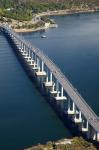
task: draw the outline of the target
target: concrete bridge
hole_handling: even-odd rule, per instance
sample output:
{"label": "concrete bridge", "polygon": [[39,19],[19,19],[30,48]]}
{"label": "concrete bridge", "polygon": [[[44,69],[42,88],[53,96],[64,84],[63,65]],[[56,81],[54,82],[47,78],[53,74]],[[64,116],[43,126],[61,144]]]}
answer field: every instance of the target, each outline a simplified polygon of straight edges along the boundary
{"label": "concrete bridge", "polygon": [[[34,76],[37,80],[40,86],[45,90],[55,103],[57,108],[60,109],[60,113],[68,115],[77,127],[78,125],[79,130],[83,133],[87,135],[88,138],[97,141],[99,141],[99,119],[98,117],[86,102],[78,92],[68,80],[66,77],[56,65],[51,61],[49,57],[45,55],[42,51],[35,47],[25,40],[20,36],[13,31],[10,27],[2,25],[1,28],[2,32],[8,37],[17,48],[17,52],[20,54],[22,59],[27,63],[33,74],[33,78]],[[64,102],[66,102],[67,107],[64,107]]]}

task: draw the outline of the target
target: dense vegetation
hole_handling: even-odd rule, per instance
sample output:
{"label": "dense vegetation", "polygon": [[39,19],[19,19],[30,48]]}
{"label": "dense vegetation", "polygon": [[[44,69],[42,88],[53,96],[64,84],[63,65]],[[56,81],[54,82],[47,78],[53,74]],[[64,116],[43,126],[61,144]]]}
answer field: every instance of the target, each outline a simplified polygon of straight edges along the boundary
{"label": "dense vegetation", "polygon": [[0,16],[4,16],[6,17],[15,19],[20,20],[30,20],[32,17],[32,13],[36,13],[50,10],[69,9],[84,8],[94,9],[98,9],[99,7],[99,0],[0,0]]}
{"label": "dense vegetation", "polygon": [[56,144],[57,142],[48,142],[44,145],[38,144],[38,146],[34,146],[26,150],[95,150],[97,149],[93,146],[94,145],[86,141],[82,138],[75,137],[75,139],[74,137],[71,143],[72,144],[61,144],[61,141],[57,143],[59,143],[60,144]]}

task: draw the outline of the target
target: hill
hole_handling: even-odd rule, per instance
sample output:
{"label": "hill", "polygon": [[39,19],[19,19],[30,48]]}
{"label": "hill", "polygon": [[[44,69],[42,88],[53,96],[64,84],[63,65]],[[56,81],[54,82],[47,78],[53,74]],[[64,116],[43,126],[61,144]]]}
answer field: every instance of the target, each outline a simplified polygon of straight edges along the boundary
{"label": "hill", "polygon": [[77,9],[90,9],[99,10],[99,0],[0,0],[0,16],[3,16],[8,18],[12,18],[18,20],[28,20],[32,19],[32,17],[33,13],[37,13],[44,12],[49,10],[53,11],[54,10],[59,10],[70,9],[68,10]]}

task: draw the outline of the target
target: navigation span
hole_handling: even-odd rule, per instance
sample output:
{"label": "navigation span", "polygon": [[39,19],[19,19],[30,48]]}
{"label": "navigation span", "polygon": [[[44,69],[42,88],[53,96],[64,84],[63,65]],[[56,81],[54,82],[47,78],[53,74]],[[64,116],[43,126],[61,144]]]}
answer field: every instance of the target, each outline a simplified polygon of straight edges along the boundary
{"label": "navigation span", "polygon": [[[47,94],[50,98],[50,100],[55,102],[57,108],[60,109],[60,113],[62,114],[66,114],[67,116],[71,118],[71,119],[81,132],[85,134],[88,138],[99,142],[99,119],[98,117],[86,102],[78,92],[68,80],[66,77],[57,66],[53,63],[49,57],[44,54],[41,50],[33,46],[12,30],[10,27],[3,25],[2,27],[1,25],[1,30],[5,35],[17,48],[17,53],[19,53],[22,59],[26,62],[28,66],[31,70],[33,78],[35,77],[35,78],[38,82],[38,83],[41,87]],[[64,102],[66,103],[67,107],[64,107]]]}

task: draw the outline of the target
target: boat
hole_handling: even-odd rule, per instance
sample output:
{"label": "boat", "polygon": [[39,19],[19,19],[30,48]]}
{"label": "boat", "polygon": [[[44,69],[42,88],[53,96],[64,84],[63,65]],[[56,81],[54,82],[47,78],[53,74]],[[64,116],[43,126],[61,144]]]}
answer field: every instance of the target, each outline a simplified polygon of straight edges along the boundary
{"label": "boat", "polygon": [[41,38],[46,38],[46,35],[41,35]]}

